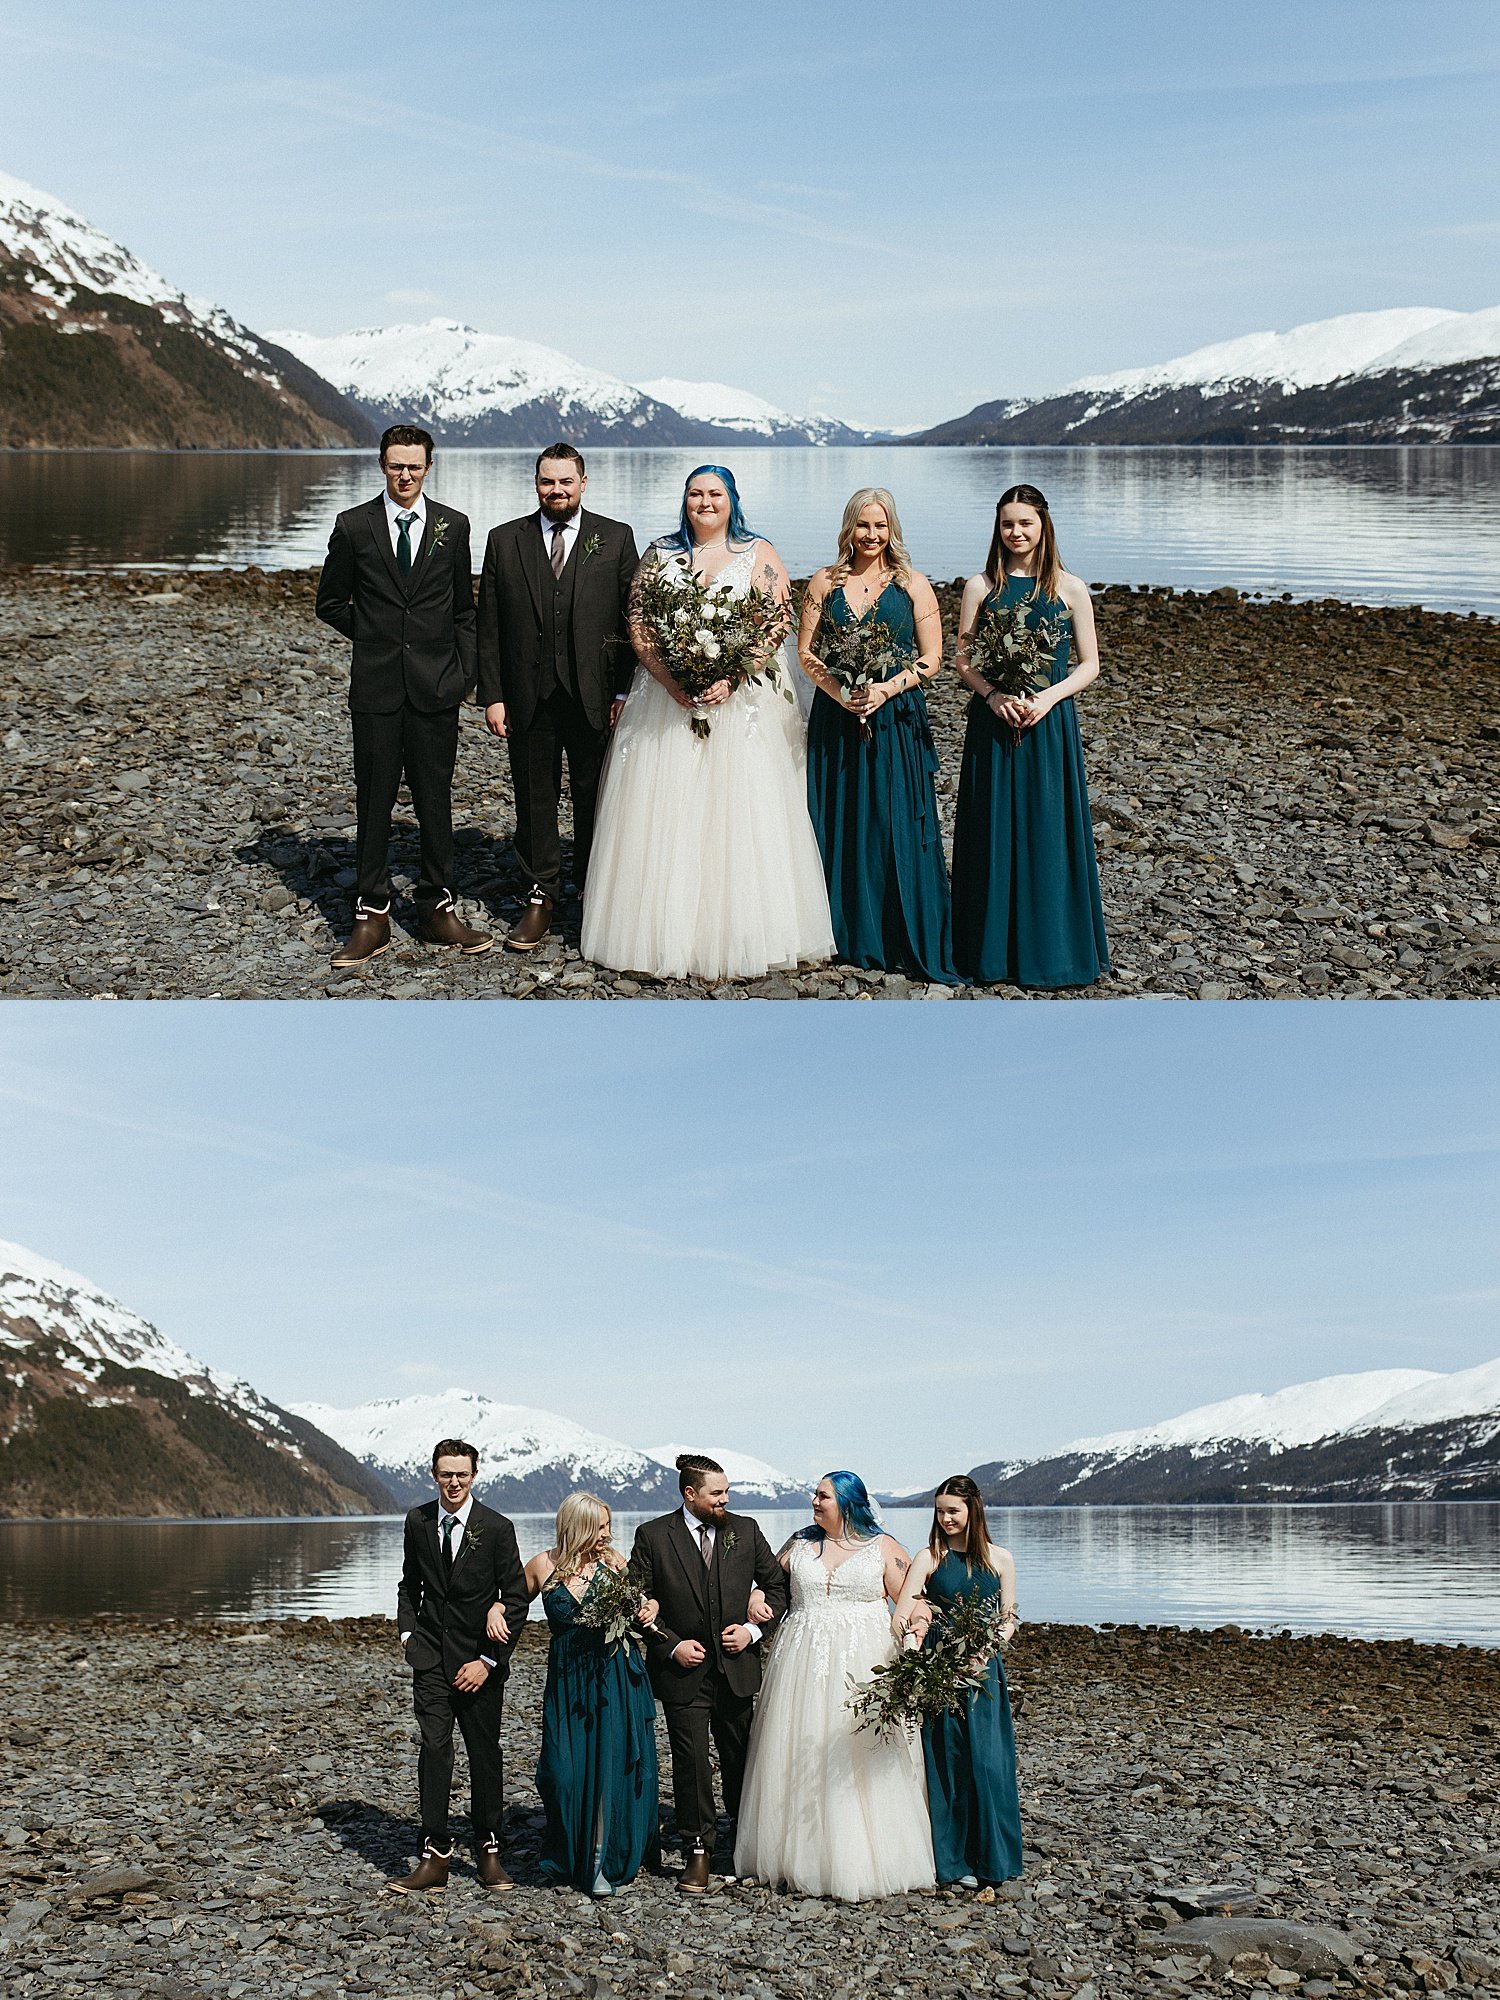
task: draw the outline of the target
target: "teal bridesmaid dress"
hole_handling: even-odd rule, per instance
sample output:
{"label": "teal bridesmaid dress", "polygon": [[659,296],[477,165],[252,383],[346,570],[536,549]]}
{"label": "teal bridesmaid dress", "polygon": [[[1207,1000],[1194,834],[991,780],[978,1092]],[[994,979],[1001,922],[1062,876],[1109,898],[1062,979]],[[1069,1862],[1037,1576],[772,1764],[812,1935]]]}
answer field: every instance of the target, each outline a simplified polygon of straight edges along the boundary
{"label": "teal bridesmaid dress", "polygon": [[541,1595],[552,1638],[543,1701],[541,1756],[535,1774],[546,1817],[540,1867],[547,1880],[593,1891],[602,1879],[615,1888],[633,1879],[642,1866],[659,1858],[655,1706],[642,1649],[632,1642],[606,1647],[602,1631],[578,1623],[578,1612],[595,1584],[592,1576],[580,1602],[563,1582],[552,1582]]}
{"label": "teal bridesmaid dress", "polygon": [[[976,696],[970,705],[962,755],[953,860],[955,959],[960,973],[977,983],[1050,989],[1090,985],[1110,969],[1079,728],[1073,699],[1062,700],[1019,738]],[[1030,626],[1045,617],[1063,619],[1063,632],[1054,655],[1051,685],[1070,671],[1072,623],[1062,603],[1039,597],[1024,613]],[[1021,602],[1033,587],[1030,578],[1011,577],[1003,584],[1002,601]],[[992,593],[980,615],[997,600]]]}
{"label": "teal bridesmaid dress", "polygon": [[[968,1695],[963,1713],[947,1712],[923,1725],[923,1744],[937,1881],[947,1884],[971,1875],[981,1883],[997,1883],[1022,1873],[1022,1833],[1017,1790],[1013,1726],[1003,1667],[998,1657],[989,1663],[982,1688]],[[925,1595],[939,1608],[971,1595],[990,1597],[1000,1590],[999,1578],[987,1568],[970,1571],[963,1558],[949,1551],[929,1579]]]}
{"label": "teal bridesmaid dress", "polygon": [[[824,865],[837,956],[855,966],[903,972],[929,983],[958,984],[953,958],[951,901],[934,786],[938,763],[923,690],[914,687],[888,699],[870,719],[867,738],[858,719],[819,689],[814,698],[806,740],[809,808]],[[915,656],[914,614],[909,594],[892,581],[864,617],[886,624],[899,651]],[[825,602],[823,617],[837,626],[856,622],[840,585]]]}

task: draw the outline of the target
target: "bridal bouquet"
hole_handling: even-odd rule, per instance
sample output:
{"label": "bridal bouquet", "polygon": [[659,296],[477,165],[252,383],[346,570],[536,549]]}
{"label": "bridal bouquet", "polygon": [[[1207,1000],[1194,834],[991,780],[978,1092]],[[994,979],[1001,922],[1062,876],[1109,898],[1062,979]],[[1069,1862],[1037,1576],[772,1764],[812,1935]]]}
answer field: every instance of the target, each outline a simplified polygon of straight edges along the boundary
{"label": "bridal bouquet", "polygon": [[606,1647],[613,1649],[623,1642],[640,1642],[641,1628],[636,1621],[646,1598],[628,1568],[617,1569],[601,1561],[576,1614],[578,1625],[602,1631]]}
{"label": "bridal bouquet", "polygon": [[648,562],[638,574],[634,609],[649,642],[679,689],[693,700],[692,728],[695,734],[706,739],[710,733],[709,712],[696,705],[715,682],[727,681],[733,691],[749,682],[767,680],[790,702],[795,698],[790,688],[783,687],[774,655],[790,629],[791,608],[756,586],[740,598],[714,592],[682,562]]}
{"label": "bridal bouquet", "polygon": [[888,1736],[915,1729],[944,1712],[962,1712],[969,1694],[987,1692],[986,1673],[989,1661],[1006,1647],[1001,1632],[1006,1620],[998,1597],[967,1596],[952,1606],[934,1610],[933,1640],[922,1648],[901,1650],[864,1684],[851,1683],[849,1702],[857,1727]]}
{"label": "bridal bouquet", "polygon": [[1068,622],[1066,614],[1055,618],[1040,618],[1033,624],[1027,623],[1025,602],[996,603],[978,622],[969,640],[969,661],[995,690],[1011,698],[1027,698],[1045,689],[1051,682],[1054,656]]}
{"label": "bridal bouquet", "polygon": [[[819,657],[825,669],[845,696],[860,692],[912,667],[910,653],[897,646],[890,627],[871,617],[838,625],[825,618],[820,628]],[[868,720],[861,717],[861,734],[867,740],[871,735]]]}

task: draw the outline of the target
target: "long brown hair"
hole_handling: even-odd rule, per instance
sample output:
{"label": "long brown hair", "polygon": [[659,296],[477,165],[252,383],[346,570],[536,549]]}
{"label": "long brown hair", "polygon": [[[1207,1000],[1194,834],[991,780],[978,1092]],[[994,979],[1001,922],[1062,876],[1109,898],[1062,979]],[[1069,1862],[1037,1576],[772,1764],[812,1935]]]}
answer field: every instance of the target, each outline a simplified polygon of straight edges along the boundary
{"label": "long brown hair", "polygon": [[[968,1511],[967,1532],[963,1558],[971,1572],[977,1567],[996,1572],[981,1492],[974,1480],[965,1474],[958,1474],[945,1479],[935,1490],[934,1501],[947,1494],[965,1501]],[[950,1550],[948,1541],[939,1525],[935,1509],[928,1547],[935,1562],[940,1562]]]}
{"label": "long brown hair", "polygon": [[1007,489],[996,504],[995,523],[984,572],[992,588],[997,591],[1002,588],[1006,576],[1004,547],[1001,536],[1001,513],[1008,504],[1028,505],[1038,513],[1041,523],[1041,534],[1036,555],[1036,568],[1031,596],[1057,600],[1063,568],[1057,545],[1051,514],[1045,496],[1033,485],[1022,483]]}

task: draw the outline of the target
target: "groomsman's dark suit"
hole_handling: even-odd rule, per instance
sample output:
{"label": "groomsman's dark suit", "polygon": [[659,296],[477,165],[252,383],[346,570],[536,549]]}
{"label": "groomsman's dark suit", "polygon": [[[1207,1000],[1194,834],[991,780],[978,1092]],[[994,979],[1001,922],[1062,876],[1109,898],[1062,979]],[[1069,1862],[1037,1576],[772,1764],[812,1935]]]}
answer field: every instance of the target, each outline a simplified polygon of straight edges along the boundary
{"label": "groomsman's dark suit", "polygon": [[[718,1752],[725,1810],[732,1823],[738,1814],[755,1696],[760,1685],[762,1642],[732,1654],[720,1643],[725,1626],[746,1623],[750,1591],[758,1585],[772,1609],[772,1624],[784,1614],[788,1599],[788,1580],[756,1521],[730,1512],[716,1523],[712,1559],[707,1563],[681,1509],[637,1529],[629,1562],[646,1595],[658,1599],[657,1633],[646,1634],[651,1681],[662,1706],[672,1753],[674,1803],[679,1833],[688,1846],[697,1838],[711,1849],[716,1822],[709,1750],[710,1733]],[[700,1666],[681,1666],[671,1655],[681,1640],[697,1640],[706,1651]]]}
{"label": "groomsman's dark suit", "polygon": [[[458,1722],[469,1760],[472,1826],[477,1848],[491,1835],[498,1841],[503,1813],[503,1771],[500,1736],[503,1695],[511,1655],[527,1620],[529,1601],[514,1528],[508,1518],[474,1501],[449,1573],[442,1558],[438,1524],[439,1504],[436,1500],[415,1507],[406,1516],[403,1567],[397,1603],[398,1632],[409,1633],[404,1655],[414,1674],[414,1708],[421,1734],[418,1775],[422,1830],[440,1850],[448,1846],[448,1814],[454,1758],[453,1727]],[[460,1666],[484,1657],[496,1662],[480,1689],[463,1693],[452,1685]],[[502,1644],[486,1637],[486,1615],[497,1601],[502,1607],[512,1636]]]}
{"label": "groomsman's dark suit", "polygon": [[475,684],[477,665],[469,522],[464,515],[423,493],[413,507],[422,517],[407,528],[410,570],[401,567],[386,495],[338,515],[316,595],[316,615],[352,641],[350,694],[357,801],[357,921],[389,910],[391,892],[388,853],[391,816],[404,774],[420,828],[419,934],[428,940],[478,951],[489,941],[460,923],[454,912],[451,789],[458,741],[460,705]]}
{"label": "groomsman's dark suit", "polygon": [[[627,632],[627,596],[640,559],[630,526],[579,507],[560,573],[555,575],[550,554],[554,523],[538,508],[489,532],[480,582],[478,622],[478,698],[482,708],[503,701],[517,815],[515,847],[524,871],[549,906],[561,897],[562,872],[558,817],[564,753],[567,757],[574,824],[574,877],[581,890],[593,834],[598,792],[614,700],[627,693],[635,663]],[[545,920],[536,938],[511,938],[523,947],[545,935]]]}

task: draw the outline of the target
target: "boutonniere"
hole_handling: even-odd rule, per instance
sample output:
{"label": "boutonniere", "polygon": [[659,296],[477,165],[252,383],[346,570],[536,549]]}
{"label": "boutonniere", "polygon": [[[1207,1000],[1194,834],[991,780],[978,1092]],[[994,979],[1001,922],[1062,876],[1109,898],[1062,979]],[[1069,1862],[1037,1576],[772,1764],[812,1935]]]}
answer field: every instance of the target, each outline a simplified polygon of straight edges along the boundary
{"label": "boutonniere", "polygon": [[601,537],[596,531],[586,541],[583,548],[582,555],[585,562],[600,550],[602,543]]}
{"label": "boutonniere", "polygon": [[722,1538],[722,1550],[726,1555],[732,1552],[737,1543],[737,1532],[731,1529]]}
{"label": "boutonniere", "polygon": [[480,1546],[483,1538],[483,1527],[473,1527],[466,1530],[459,1551],[460,1556]]}
{"label": "boutonniere", "polygon": [[442,546],[449,526],[449,521],[443,517],[435,517],[433,523],[432,546],[435,549]]}

